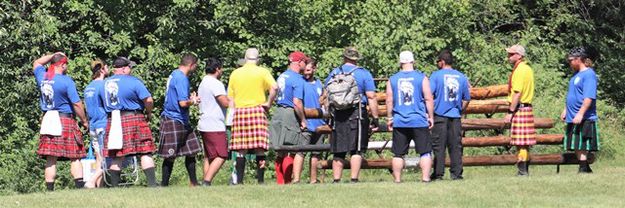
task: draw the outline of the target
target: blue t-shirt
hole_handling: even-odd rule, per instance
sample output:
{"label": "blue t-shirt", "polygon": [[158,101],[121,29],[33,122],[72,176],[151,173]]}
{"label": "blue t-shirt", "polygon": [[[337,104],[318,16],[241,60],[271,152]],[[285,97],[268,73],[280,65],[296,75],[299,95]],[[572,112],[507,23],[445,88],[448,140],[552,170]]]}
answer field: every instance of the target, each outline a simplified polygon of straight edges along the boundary
{"label": "blue t-shirt", "polygon": [[592,68],[590,68],[587,70],[576,73],[569,82],[569,86],[566,101],[566,123],[572,123],[573,119],[580,109],[582,105],[585,98],[589,98],[593,100],[590,106],[582,118],[586,120],[596,121],[597,117],[596,110],[597,84],[598,82],[596,74]]}
{"label": "blue t-shirt", "polygon": [[422,91],[422,86],[425,75],[419,71],[413,70],[415,71],[401,71],[391,76],[389,80],[393,93],[393,127],[408,128],[428,127],[429,125],[427,118],[426,107]]}
{"label": "blue t-shirt", "polygon": [[144,99],[152,96],[141,80],[131,75],[115,75],[105,79],[104,87],[99,95],[105,104],[105,112],[111,112],[114,110],[120,110],[124,111],[137,110],[142,111],[144,108],[143,98]]}
{"label": "blue t-shirt", "polygon": [[[319,102],[319,98],[322,93],[323,86],[320,81],[315,79],[315,80],[311,82],[305,81],[304,94],[304,108],[313,108],[317,109],[322,107]],[[306,119],[307,123],[307,127],[310,132],[314,132],[316,128],[320,126],[325,125],[323,119],[316,118],[314,119]]]}
{"label": "blue t-shirt", "polygon": [[105,128],[107,123],[107,116],[106,112],[104,108],[104,104],[99,94],[103,91],[104,87],[104,80],[93,80],[84,90],[84,97],[86,110],[89,120],[90,130],[95,130],[101,128]]}
{"label": "blue t-shirt", "polygon": [[293,98],[297,98],[303,101],[304,95],[304,83],[305,81],[301,75],[297,73],[290,69],[288,69],[277,78],[278,91],[276,101],[277,104],[281,106],[291,107],[294,108],[295,106],[293,102]]}
{"label": "blue t-shirt", "polygon": [[460,118],[462,113],[462,102],[471,100],[470,99],[469,85],[466,76],[462,73],[454,69],[441,69],[433,72],[430,78],[430,84],[434,100],[434,113],[437,115],[452,118]]}
{"label": "blue t-shirt", "polygon": [[60,112],[69,114],[73,113],[72,105],[75,103],[81,102],[73,79],[68,76],[61,74],[56,74],[52,80],[46,80],[45,78],[46,69],[42,66],[36,66],[34,73],[37,84],[41,93],[40,100],[40,107],[42,111],[55,110]]}
{"label": "blue t-shirt", "polygon": [[170,74],[167,83],[167,87],[165,95],[166,95],[162,114],[161,115],[181,122],[188,125],[189,119],[189,111],[188,107],[182,107],[179,105],[179,101],[185,101],[189,100],[189,86],[190,86],[188,78],[181,70],[177,69]]}
{"label": "blue t-shirt", "polygon": [[[362,104],[366,105],[368,100],[365,92],[376,92],[376,87],[373,78],[371,74],[367,69],[359,67],[358,69],[354,70],[357,66],[350,64],[345,64],[341,66],[343,72],[347,73],[353,70],[353,75],[356,79],[359,90],[362,94],[361,99]],[[330,79],[333,75],[341,73],[340,67],[332,70],[328,76],[325,80],[325,85],[327,85]]]}

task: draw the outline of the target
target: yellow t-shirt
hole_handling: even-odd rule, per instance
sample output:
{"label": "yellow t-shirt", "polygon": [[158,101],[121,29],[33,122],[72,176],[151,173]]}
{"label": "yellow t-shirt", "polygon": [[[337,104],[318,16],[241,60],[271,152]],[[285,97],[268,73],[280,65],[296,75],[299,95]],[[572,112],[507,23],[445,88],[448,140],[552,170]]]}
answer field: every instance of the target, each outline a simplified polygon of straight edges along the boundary
{"label": "yellow t-shirt", "polygon": [[234,104],[236,108],[254,107],[262,104],[266,102],[266,93],[270,88],[276,84],[276,82],[269,71],[265,68],[249,63],[248,63],[233,71],[230,76],[228,86],[228,97],[234,98]]}
{"label": "yellow t-shirt", "polygon": [[512,98],[513,92],[521,93],[520,103],[524,103],[531,104],[533,99],[534,93],[534,76],[533,71],[530,67],[526,62],[521,62],[517,67],[513,73],[511,85],[511,91],[508,97],[508,102],[512,102]]}

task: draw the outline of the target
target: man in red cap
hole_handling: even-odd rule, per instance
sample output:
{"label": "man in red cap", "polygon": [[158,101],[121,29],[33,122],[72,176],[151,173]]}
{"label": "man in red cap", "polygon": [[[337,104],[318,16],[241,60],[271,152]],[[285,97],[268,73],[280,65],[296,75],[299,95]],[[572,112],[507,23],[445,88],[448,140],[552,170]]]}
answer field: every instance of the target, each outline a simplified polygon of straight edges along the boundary
{"label": "man in red cap", "polygon": [[[289,68],[277,78],[278,90],[276,102],[277,108],[274,112],[270,125],[269,132],[271,142],[274,147],[285,145],[303,145],[308,143],[302,133],[306,131],[307,125],[304,115],[303,104],[305,82],[300,72],[305,68],[308,57],[303,53],[299,51],[295,51],[288,56],[289,62]],[[290,183],[292,174],[295,176],[293,182],[298,182],[303,168],[304,154],[291,154],[279,153],[275,163],[277,182],[279,184]]]}

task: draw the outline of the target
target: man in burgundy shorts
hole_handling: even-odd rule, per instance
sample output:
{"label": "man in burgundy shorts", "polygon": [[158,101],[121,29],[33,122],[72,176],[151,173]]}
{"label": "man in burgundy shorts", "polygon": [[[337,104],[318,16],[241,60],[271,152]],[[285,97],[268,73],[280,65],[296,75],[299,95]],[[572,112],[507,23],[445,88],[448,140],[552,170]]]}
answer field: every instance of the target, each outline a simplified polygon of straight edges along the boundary
{"label": "man in burgundy shorts", "polygon": [[204,145],[204,177],[203,186],[210,186],[213,178],[222,166],[228,156],[228,150],[226,134],[226,129],[224,121],[225,117],[225,110],[229,105],[229,101],[225,89],[224,84],[219,80],[222,74],[222,63],[219,59],[213,58],[209,58],[206,62],[205,74],[198,89],[198,93],[201,101],[199,106],[200,110],[200,119],[198,123],[198,129],[201,133]]}

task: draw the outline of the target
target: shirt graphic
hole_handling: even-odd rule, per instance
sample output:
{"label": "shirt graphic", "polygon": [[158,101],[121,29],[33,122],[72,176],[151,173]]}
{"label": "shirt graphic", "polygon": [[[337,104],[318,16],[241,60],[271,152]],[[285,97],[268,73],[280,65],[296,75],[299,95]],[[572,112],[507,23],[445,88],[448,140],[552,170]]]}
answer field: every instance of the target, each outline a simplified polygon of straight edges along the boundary
{"label": "shirt graphic", "polygon": [[117,106],[119,100],[118,97],[119,88],[117,82],[120,80],[118,79],[111,79],[106,81],[105,88],[106,93],[105,94],[107,103],[113,106]]}
{"label": "shirt graphic", "polygon": [[444,75],[445,97],[445,101],[455,101],[459,99],[458,94],[459,96],[460,82],[458,81],[459,75],[446,74]]}
{"label": "shirt graphic", "polygon": [[399,90],[400,90],[399,96],[400,100],[399,104],[408,106],[413,104],[414,102],[414,87],[412,83],[412,81],[415,79],[411,77],[409,78],[399,78],[398,81]]}
{"label": "shirt graphic", "polygon": [[55,107],[54,102],[54,90],[52,84],[53,86],[54,82],[53,80],[44,80],[41,85],[42,99],[47,109],[51,109]]}

